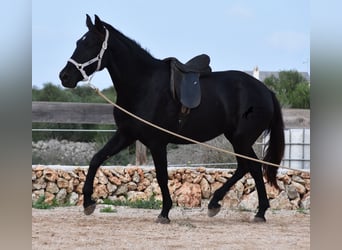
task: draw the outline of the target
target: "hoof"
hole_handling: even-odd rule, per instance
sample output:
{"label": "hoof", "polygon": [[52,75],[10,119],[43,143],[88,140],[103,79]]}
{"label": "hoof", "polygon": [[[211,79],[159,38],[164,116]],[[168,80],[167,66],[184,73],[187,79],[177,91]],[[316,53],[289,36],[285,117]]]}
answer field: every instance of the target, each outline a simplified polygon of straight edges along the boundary
{"label": "hoof", "polygon": [[259,217],[255,216],[253,222],[258,223],[265,223],[266,221],[267,220],[263,217]]}
{"label": "hoof", "polygon": [[164,217],[160,215],[159,215],[155,221],[156,223],[165,224],[169,224],[170,223],[170,219],[166,217]]}
{"label": "hoof", "polygon": [[219,213],[221,208],[221,205],[220,207],[208,209],[208,213],[207,213],[209,217],[213,217]]}
{"label": "hoof", "polygon": [[84,208],[84,214],[87,215],[91,215],[94,211],[96,207],[96,203],[90,205],[89,206]]}

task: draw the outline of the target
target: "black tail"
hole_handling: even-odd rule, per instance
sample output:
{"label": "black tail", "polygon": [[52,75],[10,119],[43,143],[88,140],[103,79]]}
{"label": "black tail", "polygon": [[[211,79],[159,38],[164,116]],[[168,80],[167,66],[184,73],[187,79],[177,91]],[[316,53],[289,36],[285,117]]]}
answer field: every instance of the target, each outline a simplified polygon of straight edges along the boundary
{"label": "black tail", "polygon": [[[269,139],[265,157],[264,156],[264,161],[270,162],[276,164],[280,164],[283,157],[285,145],[284,136],[284,125],[281,108],[279,103],[274,93],[272,91],[272,96],[274,111],[273,117],[269,129],[270,137]],[[276,179],[278,168],[271,166],[267,165],[263,165],[263,169],[268,182],[272,185],[279,189]]]}

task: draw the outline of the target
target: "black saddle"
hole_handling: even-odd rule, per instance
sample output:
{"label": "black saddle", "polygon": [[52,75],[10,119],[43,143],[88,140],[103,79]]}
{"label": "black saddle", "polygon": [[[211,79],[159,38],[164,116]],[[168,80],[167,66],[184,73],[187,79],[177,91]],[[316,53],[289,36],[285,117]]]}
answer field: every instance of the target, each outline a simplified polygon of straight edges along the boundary
{"label": "black saddle", "polygon": [[173,57],[167,58],[163,61],[170,61],[170,86],[172,94],[174,99],[178,101],[182,104],[182,108],[181,112],[188,114],[192,108],[196,108],[200,104],[201,98],[200,78],[201,74],[207,73],[211,73],[210,62],[210,57],[204,53],[193,58],[183,65],[180,61]]}

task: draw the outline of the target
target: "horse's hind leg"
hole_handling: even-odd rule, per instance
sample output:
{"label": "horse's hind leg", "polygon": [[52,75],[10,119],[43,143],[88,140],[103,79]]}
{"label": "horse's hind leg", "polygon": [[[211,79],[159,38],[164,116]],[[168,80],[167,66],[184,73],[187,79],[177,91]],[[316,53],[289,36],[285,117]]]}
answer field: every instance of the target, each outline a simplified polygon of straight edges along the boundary
{"label": "horse's hind leg", "polygon": [[107,142],[103,148],[94,155],[90,162],[88,171],[83,189],[84,199],[83,205],[85,214],[88,215],[92,214],[96,206],[96,202],[92,200],[91,196],[93,193],[93,184],[94,180],[97,170],[102,163],[109,158],[128,146],[134,142],[134,140],[130,139],[122,134],[118,130],[114,136]]}
{"label": "horse's hind leg", "polygon": [[[258,206],[258,211],[254,219],[255,222],[265,222],[266,220],[264,216],[266,211],[269,207],[269,203],[264,182],[261,164],[257,162],[252,161],[240,158],[238,161],[240,166],[241,165],[243,164],[250,173],[255,181],[258,198],[259,205]],[[244,151],[242,152],[238,151],[236,152],[247,156],[248,156],[252,158],[258,159],[252,147],[250,147],[249,151],[245,152]]]}
{"label": "horse's hind leg", "polygon": [[[265,187],[262,174],[261,164],[256,162],[237,157],[237,161],[238,165],[237,169],[234,175],[219,189],[215,192],[213,197],[208,206],[208,216],[214,216],[219,212],[220,208],[219,202],[233,185],[248,172],[250,172],[255,181],[258,195],[259,204],[259,208],[258,212],[255,217],[255,221],[266,221],[264,215],[269,205],[268,201]],[[245,126],[240,126],[240,132],[235,133],[235,135],[231,138],[226,135],[226,136],[231,142],[233,146],[236,153],[258,159],[252,147],[253,144],[259,135],[258,131],[254,131],[254,135],[249,133],[242,133],[241,131],[247,131],[249,130],[243,127]],[[249,131],[253,131],[251,129]]]}
{"label": "horse's hind leg", "polygon": [[[258,211],[255,217],[256,222],[266,221],[264,216],[266,211],[269,207],[269,203],[264,182],[261,163],[238,157],[238,162],[239,166],[243,165],[252,176],[255,181],[259,204]],[[235,152],[255,159],[259,159],[258,158],[253,149],[252,146],[262,132],[262,127],[259,122],[259,129],[254,128],[248,128],[250,127],[248,123],[242,122],[240,127],[240,131],[248,131],[244,133],[241,132],[236,134],[232,142]]]}
{"label": "horse's hind leg", "polygon": [[218,202],[222,200],[231,187],[240,179],[245,175],[247,171],[245,167],[238,164],[238,166],[233,176],[220,188],[216,190],[211,200],[208,205],[208,216],[211,217],[215,216],[220,210],[221,206]]}
{"label": "horse's hind leg", "polygon": [[[255,181],[258,197],[259,205],[257,214],[255,216],[254,221],[257,222],[265,222],[266,220],[264,215],[265,215],[266,210],[270,207],[269,202],[267,196],[266,190],[263,177],[261,165],[260,163],[253,162],[250,167],[250,172]],[[251,150],[253,151],[254,156],[251,157],[256,158],[257,158],[252,148]]]}
{"label": "horse's hind leg", "polygon": [[[225,183],[224,183],[222,187],[216,190],[211,200],[208,205],[208,216],[212,217],[216,215],[220,210],[221,206],[218,202],[221,201],[232,186],[248,172],[248,168],[247,167],[244,163],[243,159],[236,157],[237,163],[237,168],[235,172],[231,178]],[[243,135],[239,136],[240,135],[236,135],[233,137],[231,136],[227,133],[225,133],[225,137],[232,143],[235,152],[238,153],[242,154],[243,150],[243,147],[239,145],[246,145],[246,143],[243,143]]]}

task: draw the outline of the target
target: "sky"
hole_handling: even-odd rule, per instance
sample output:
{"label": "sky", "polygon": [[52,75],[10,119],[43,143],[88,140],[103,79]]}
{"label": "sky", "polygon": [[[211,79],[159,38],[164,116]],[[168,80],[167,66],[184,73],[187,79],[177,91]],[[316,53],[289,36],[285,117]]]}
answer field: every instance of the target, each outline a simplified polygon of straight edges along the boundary
{"label": "sky", "polygon": [[[242,0],[238,1],[218,0],[209,1],[201,0],[179,0],[167,1],[153,0],[141,1],[137,0],[117,1],[104,0],[92,1],[77,0],[71,1],[61,0],[57,1],[35,0],[32,4],[32,85],[41,88],[46,82],[61,86],[58,74],[65,65],[75,48],[76,41],[87,31],[85,23],[87,13],[93,18],[95,13],[104,21],[110,24],[127,36],[138,42],[143,48],[147,50],[155,57],[160,59],[172,56],[184,62],[201,53],[207,53],[211,58],[212,71],[232,70],[250,71],[257,66],[262,71],[296,70],[310,73],[310,0],[263,1]],[[112,83],[107,70],[95,73],[92,83],[101,89],[111,87]]]}

